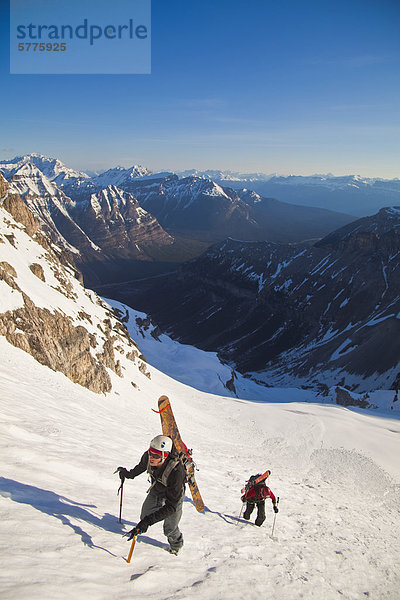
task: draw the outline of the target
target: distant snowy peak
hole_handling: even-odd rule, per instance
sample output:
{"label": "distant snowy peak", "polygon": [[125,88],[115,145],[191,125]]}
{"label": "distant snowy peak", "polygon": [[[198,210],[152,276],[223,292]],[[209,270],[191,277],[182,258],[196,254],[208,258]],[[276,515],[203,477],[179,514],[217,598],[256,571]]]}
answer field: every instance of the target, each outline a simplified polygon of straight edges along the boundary
{"label": "distant snowy peak", "polygon": [[338,189],[345,189],[351,187],[363,189],[376,184],[385,186],[393,183],[394,189],[400,189],[400,179],[396,178],[391,180],[387,180],[382,178],[371,178],[354,175],[336,176],[331,173],[325,174],[314,174],[309,176],[297,175],[280,175],[276,173],[270,174],[257,172],[251,173],[245,173],[235,172],[228,170],[200,170],[193,169],[184,171],[176,171],[180,177],[186,177],[193,176],[223,182],[235,184],[235,189],[238,183],[243,182],[244,184],[252,182],[268,182],[272,185],[297,186],[321,186],[325,188]]}
{"label": "distant snowy peak", "polygon": [[352,188],[355,190],[367,190],[368,188],[377,187],[399,192],[400,190],[400,179],[387,180],[380,178],[372,178],[362,177],[358,175],[336,176],[330,174],[326,175],[298,176],[297,175],[283,176],[275,176],[270,179],[268,183],[280,186],[293,186],[320,187],[332,190],[349,190]]}
{"label": "distant snowy peak", "polygon": [[0,161],[0,169],[5,175],[8,178],[7,174],[20,168],[26,164],[33,164],[40,170],[42,174],[59,187],[68,184],[72,181],[89,179],[89,176],[85,173],[81,171],[77,171],[68,167],[57,158],[52,158],[36,153],[26,155],[17,157],[9,161]]}
{"label": "distant snowy peak", "polygon": [[204,198],[223,199],[230,202],[234,199],[240,200],[237,193],[221,186],[217,183],[209,179],[191,176],[179,179],[177,175],[172,175],[168,174],[165,178],[158,179],[151,176],[142,178],[137,180],[127,187],[135,196],[141,204],[152,212],[156,208],[153,204],[154,199],[157,198],[162,201],[161,205],[163,210],[184,211],[199,202]]}
{"label": "distant snowy peak", "polygon": [[260,202],[262,202],[262,197],[257,193],[255,191],[244,188],[244,189],[239,191],[238,193],[241,199],[250,204],[256,204]]}
{"label": "distant snowy peak", "polygon": [[96,188],[104,188],[109,185],[122,186],[129,184],[130,181],[143,177],[152,175],[151,171],[141,166],[134,165],[130,168],[116,167],[108,170],[95,177],[92,178],[92,182]]}
{"label": "distant snowy peak", "polygon": [[277,174],[272,174],[270,175],[262,173],[245,173],[235,172],[228,170],[204,170],[190,169],[192,170],[177,171],[177,174],[182,177],[188,177],[192,176],[220,181],[232,182],[249,181],[255,180],[266,181],[275,176]]}
{"label": "distant snowy peak", "polygon": [[197,177],[187,177],[178,181],[174,187],[175,193],[183,192],[188,193],[192,196],[193,200],[202,195],[218,197],[218,196],[230,199],[225,189],[215,182],[210,179],[205,179]]}

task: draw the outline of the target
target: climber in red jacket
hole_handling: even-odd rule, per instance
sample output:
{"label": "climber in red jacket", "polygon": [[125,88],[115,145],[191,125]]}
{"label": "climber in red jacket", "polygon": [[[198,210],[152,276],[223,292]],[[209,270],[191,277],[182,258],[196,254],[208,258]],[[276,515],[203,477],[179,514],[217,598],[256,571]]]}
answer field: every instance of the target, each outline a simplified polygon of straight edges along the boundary
{"label": "climber in red jacket", "polygon": [[265,499],[269,497],[272,501],[274,513],[278,513],[279,509],[278,509],[276,497],[267,485],[266,485],[264,480],[257,483],[256,479],[260,478],[260,474],[249,477],[245,487],[243,496],[241,497],[242,501],[247,504],[243,516],[244,520],[249,520],[254,509],[257,505],[257,516],[254,524],[260,527],[266,518],[265,511]]}

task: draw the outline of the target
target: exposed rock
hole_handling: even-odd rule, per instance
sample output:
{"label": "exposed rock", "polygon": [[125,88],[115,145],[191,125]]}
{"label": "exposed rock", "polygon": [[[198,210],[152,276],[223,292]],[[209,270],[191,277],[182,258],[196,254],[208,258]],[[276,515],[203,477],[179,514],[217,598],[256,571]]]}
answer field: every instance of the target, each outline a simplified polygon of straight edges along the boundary
{"label": "exposed rock", "polygon": [[6,273],[12,277],[17,277],[17,274],[14,268],[8,263],[4,261],[0,262],[0,278],[4,280],[4,276],[1,276],[1,272],[2,270],[5,274]]}
{"label": "exposed rock", "polygon": [[147,369],[146,363],[142,362],[139,365],[139,371],[147,377],[149,378],[147,379],[151,379],[151,375],[149,371]]}
{"label": "exposed rock", "polygon": [[23,201],[19,195],[9,193],[5,200],[3,204],[5,209],[14,217],[15,221],[19,222],[24,226],[26,231],[30,237],[34,236],[38,230],[38,225],[35,220],[31,212]]}
{"label": "exposed rock", "polygon": [[5,179],[1,173],[0,174],[0,201],[4,199],[7,193],[8,189],[8,183]]}
{"label": "exposed rock", "polygon": [[236,390],[234,382],[236,376],[233,370],[232,372],[232,377],[225,383],[225,387],[236,395]]}
{"label": "exposed rock", "polygon": [[45,278],[44,271],[41,265],[37,263],[32,263],[29,267],[33,274],[35,275],[44,282],[45,282]]}
{"label": "exposed rock", "polygon": [[115,373],[121,377],[122,373],[121,369],[120,362],[115,360],[114,346],[113,343],[115,339],[110,336],[104,343],[103,348],[103,352],[97,355],[102,364],[106,367],[112,369]]}
{"label": "exposed rock", "polygon": [[344,388],[337,387],[335,388],[336,396],[336,403],[345,407],[350,406],[357,406],[361,408],[367,408],[371,405],[367,400],[368,396],[367,394],[362,397],[358,397]]}
{"label": "exposed rock", "polygon": [[0,314],[0,335],[4,335],[9,342],[32,355],[38,362],[49,367],[53,370],[62,372],[71,380],[95,392],[107,392],[111,390],[111,381],[104,365],[93,357],[90,351],[91,343],[89,335],[83,326],[74,327],[69,318],[57,311],[51,313],[48,309],[36,307],[27,295],[22,292],[25,307]]}
{"label": "exposed rock", "polygon": [[135,360],[138,356],[138,354],[134,349],[126,354],[126,358],[134,362],[135,362]]}
{"label": "exposed rock", "polygon": [[143,318],[139,317],[136,317],[136,322],[139,328],[141,334],[144,336],[143,332],[141,330],[147,331],[151,328],[150,334],[156,341],[160,341],[159,337],[162,335],[162,332],[158,325],[156,325],[151,321],[150,317]]}

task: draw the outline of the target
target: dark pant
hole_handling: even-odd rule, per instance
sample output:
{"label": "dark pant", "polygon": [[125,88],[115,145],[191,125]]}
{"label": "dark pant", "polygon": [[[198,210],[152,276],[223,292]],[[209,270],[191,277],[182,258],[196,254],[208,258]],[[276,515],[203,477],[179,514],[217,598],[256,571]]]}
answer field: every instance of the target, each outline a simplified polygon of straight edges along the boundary
{"label": "dark pant", "polygon": [[[182,515],[182,508],[184,497],[184,490],[174,513],[165,518],[163,526],[164,535],[166,536],[172,549],[179,550],[183,545],[183,536],[178,526],[180,520]],[[151,488],[142,506],[140,519],[142,519],[146,516],[155,512],[165,504],[165,499],[156,495]]]}
{"label": "dark pant", "polygon": [[261,526],[265,519],[266,518],[265,513],[265,499],[255,503],[251,503],[247,502],[245,511],[243,515],[245,520],[249,520],[252,513],[255,507],[257,506],[257,516],[255,521],[255,525]]}

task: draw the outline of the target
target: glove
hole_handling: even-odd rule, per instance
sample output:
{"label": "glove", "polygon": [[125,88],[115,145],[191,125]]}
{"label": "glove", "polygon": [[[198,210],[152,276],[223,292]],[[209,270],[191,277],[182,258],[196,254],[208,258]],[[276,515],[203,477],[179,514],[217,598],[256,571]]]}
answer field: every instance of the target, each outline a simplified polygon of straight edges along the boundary
{"label": "glove", "polygon": [[142,520],[132,529],[132,530],[126,533],[125,533],[123,537],[127,537],[128,541],[132,540],[136,536],[146,532],[148,529],[149,525],[146,519],[146,518]]}
{"label": "glove", "polygon": [[277,513],[279,512],[278,506],[275,504],[274,503],[273,508],[274,512]]}
{"label": "glove", "polygon": [[128,470],[124,467],[119,467],[116,469],[116,473],[117,471],[121,480],[121,482],[125,482],[124,481],[128,474]]}

